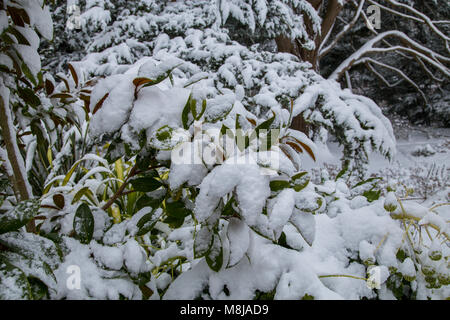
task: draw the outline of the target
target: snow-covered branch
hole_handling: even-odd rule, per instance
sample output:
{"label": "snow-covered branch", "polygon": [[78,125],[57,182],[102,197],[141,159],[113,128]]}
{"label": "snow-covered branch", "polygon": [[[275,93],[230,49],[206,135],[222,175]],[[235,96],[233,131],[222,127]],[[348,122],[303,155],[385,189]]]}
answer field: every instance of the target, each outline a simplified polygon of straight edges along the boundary
{"label": "snow-covered branch", "polygon": [[[446,41],[446,46],[448,51],[449,51],[448,44],[449,39],[450,41],[450,37],[446,36],[443,32],[436,27],[433,22],[428,16],[409,5],[402,3],[399,2],[395,0],[386,0],[388,3],[399,8],[405,9],[406,10],[410,12],[420,19],[420,21],[425,23],[440,37]],[[368,2],[379,6],[383,8],[378,2],[371,0]]]}
{"label": "snow-covered branch", "polygon": [[[446,65],[450,62],[450,58],[441,55],[434,51],[429,49],[408,37],[407,35],[402,32],[395,30],[384,32],[379,34],[374,38],[369,41],[339,65],[334,72],[330,75],[329,79],[339,80],[344,75],[345,71],[349,70],[365,56],[369,54],[378,53],[395,52],[400,51],[420,58],[438,70],[447,77],[450,77],[450,71]],[[375,47],[377,43],[389,37],[394,37],[398,39],[402,42],[403,46],[400,45],[384,48]]]}

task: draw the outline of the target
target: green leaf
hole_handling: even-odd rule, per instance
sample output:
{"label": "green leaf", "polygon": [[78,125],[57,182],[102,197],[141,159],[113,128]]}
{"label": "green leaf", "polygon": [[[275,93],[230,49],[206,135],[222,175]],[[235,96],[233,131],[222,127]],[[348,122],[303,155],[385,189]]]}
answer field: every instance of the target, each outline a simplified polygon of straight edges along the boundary
{"label": "green leaf", "polygon": [[305,188],[309,184],[310,180],[311,179],[306,179],[303,183],[297,184],[294,185],[293,189],[297,192],[299,192]]}
{"label": "green leaf", "polygon": [[189,215],[191,214],[191,210],[187,209],[184,202],[180,200],[172,202],[166,201],[166,211],[169,216],[177,217],[180,218],[184,218]]}
{"label": "green leaf", "polygon": [[286,234],[283,232],[282,232],[278,240],[277,239],[277,244],[285,248],[290,249],[294,249],[287,244]]}
{"label": "green leaf", "polygon": [[162,186],[162,183],[154,178],[150,176],[145,176],[147,177],[141,177],[131,180],[130,182],[133,187],[134,191],[146,192],[150,192],[155,190]]}
{"label": "green leaf", "polygon": [[241,129],[241,125],[239,121],[240,115],[241,114],[236,114],[235,123],[235,129],[238,130],[236,129]]}
{"label": "green leaf", "polygon": [[196,119],[197,120],[199,120],[203,115],[206,109],[207,105],[207,101],[205,100],[203,100],[202,103],[202,109],[200,113],[198,115]]}
{"label": "green leaf", "polygon": [[15,36],[15,37],[18,41],[19,44],[24,44],[22,45],[30,46],[30,44],[23,34],[18,30],[10,26],[7,30],[10,33]]}
{"label": "green leaf", "polygon": [[30,287],[33,300],[37,300],[48,299],[49,297],[48,287],[40,280],[34,277],[29,277],[28,280]]}
{"label": "green leaf", "polygon": [[167,217],[164,221],[164,222],[169,224],[171,227],[175,228],[179,228],[184,222],[185,217],[191,214],[191,211],[185,207],[185,205],[183,201],[179,201],[171,202],[166,201],[166,208]]}
{"label": "green leaf", "polygon": [[3,246],[7,247],[7,251],[0,252],[0,258],[5,259],[14,266],[19,268],[24,272],[27,277],[34,277],[42,281],[45,285],[53,290],[56,290],[56,279],[53,272],[60,265],[62,254],[61,250],[56,243],[49,239],[38,235],[26,232],[11,232],[0,236],[0,242]]}
{"label": "green leaf", "polygon": [[172,83],[173,79],[171,74],[174,69],[178,68],[181,64],[181,63],[177,65],[162,73],[158,76],[157,76],[156,80],[154,80],[150,82],[143,85],[143,87],[153,86],[163,81],[168,78]]}
{"label": "green leaf", "polygon": [[[262,145],[266,144],[265,145],[265,149],[267,150],[270,150],[273,145],[279,140],[280,130],[278,129],[270,129],[268,132],[267,136],[265,137],[265,141],[263,140],[261,144]],[[275,131],[275,135],[274,133]]]}
{"label": "green leaf", "polygon": [[303,172],[298,173],[293,176],[292,176],[291,180],[294,182],[299,179],[300,179],[307,174],[309,173],[306,171],[305,171]]}
{"label": "green leaf", "polygon": [[77,192],[73,198],[72,203],[73,204],[77,202],[84,196],[85,196],[91,201],[94,203],[95,203],[95,197],[93,193],[89,188],[90,187],[83,187]]}
{"label": "green leaf", "polygon": [[270,187],[272,191],[279,191],[290,187],[290,182],[285,180],[272,180],[274,181],[270,181]]}
{"label": "green leaf", "polygon": [[37,84],[37,82],[34,76],[26,64],[27,63],[22,63],[21,68],[26,77],[36,86]]}
{"label": "green leaf", "polygon": [[145,152],[141,151],[136,157],[136,162],[138,169],[142,171],[146,171],[148,169],[152,162],[152,156],[149,152]]}
{"label": "green leaf", "polygon": [[189,112],[191,111],[190,106],[190,102],[192,98],[192,94],[190,94],[185,106],[182,112],[182,121],[183,127],[186,131],[187,130],[192,122],[192,120],[190,124],[189,121]]}
{"label": "green leaf", "polygon": [[363,194],[364,198],[365,196],[369,202],[374,202],[372,201],[378,200],[381,194],[381,190],[375,191],[377,190],[368,190],[370,191],[365,191]]}
{"label": "green leaf", "polygon": [[200,258],[204,256],[210,251],[213,244],[213,233],[207,225],[202,225],[199,231],[195,234],[194,245],[194,257],[195,259]]}
{"label": "green leaf", "polygon": [[221,109],[217,108],[209,108],[205,111],[204,116],[205,121],[207,122],[214,123],[224,119],[228,116],[233,108],[233,104],[231,102],[230,104]]}
{"label": "green leaf", "polygon": [[32,89],[25,87],[18,87],[18,95],[29,105],[33,107],[38,107],[41,103],[41,102],[38,96],[36,96],[36,95]]}
{"label": "green leaf", "polygon": [[154,208],[151,212],[145,215],[138,221],[137,225],[138,229],[137,236],[141,236],[151,231],[159,220],[161,214],[155,214],[155,210]]}
{"label": "green leaf", "polygon": [[235,210],[233,208],[233,203],[235,202],[234,197],[233,195],[230,200],[226,203],[223,209],[222,214],[224,216],[230,216],[234,214],[235,212]]}
{"label": "green leaf", "polygon": [[109,164],[113,163],[123,156],[125,152],[124,146],[123,142],[120,141],[120,139],[115,139],[117,140],[112,141],[109,146],[106,154],[105,157]]}
{"label": "green leaf", "polygon": [[380,177],[373,177],[371,178],[370,178],[366,180],[364,180],[358,183],[354,186],[353,185],[352,189],[365,184],[368,183],[374,182],[375,181],[383,179]]}
{"label": "green leaf", "polygon": [[260,131],[263,130],[268,130],[274,121],[275,119],[275,112],[273,116],[274,117],[272,117],[267,120],[266,120],[255,128],[255,131],[258,137],[259,137]]}
{"label": "green leaf", "polygon": [[213,271],[218,272],[222,268],[223,262],[223,249],[222,242],[220,236],[216,233],[214,233],[213,238],[213,243],[210,249],[207,253],[205,257],[208,265]]}
{"label": "green leaf", "polygon": [[177,146],[177,145],[183,141],[184,135],[176,128],[166,125],[153,132],[153,133],[150,139],[150,146],[158,150],[171,150]]}
{"label": "green leaf", "polygon": [[150,207],[154,209],[160,207],[165,197],[166,193],[166,189],[159,189],[159,190],[152,192],[150,195],[144,194],[137,199],[136,204],[136,210],[138,211],[145,207]]}
{"label": "green leaf", "polygon": [[302,190],[309,184],[310,180],[311,179],[307,176],[308,172],[304,171],[297,174],[292,177],[291,180],[293,182],[294,186],[295,187],[293,187],[296,192],[298,192]]}
{"label": "green leaf", "polygon": [[75,232],[77,237],[81,242],[86,244],[90,242],[92,238],[94,230],[94,218],[92,213],[88,205],[83,202],[78,208],[75,214],[73,222],[73,228]]}
{"label": "green leaf", "polygon": [[339,173],[337,175],[335,179],[336,182],[339,178],[340,178],[348,171],[349,167],[349,162],[350,161],[346,160],[343,167]]}
{"label": "green leaf", "polygon": [[193,116],[195,120],[196,118],[197,120],[197,112],[196,107],[197,103],[196,99],[190,99],[190,109]]}
{"label": "green leaf", "polygon": [[5,214],[0,215],[0,234],[8,232],[17,230],[28,223],[32,219],[36,216],[38,212],[40,207],[40,202],[36,199],[21,201],[14,209],[10,211]]}

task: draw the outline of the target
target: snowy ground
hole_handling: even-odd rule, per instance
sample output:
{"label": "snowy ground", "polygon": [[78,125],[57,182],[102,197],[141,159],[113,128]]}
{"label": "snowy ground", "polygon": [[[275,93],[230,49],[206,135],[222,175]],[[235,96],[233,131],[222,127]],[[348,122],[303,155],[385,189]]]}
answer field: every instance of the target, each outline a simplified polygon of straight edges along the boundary
{"label": "snowy ground", "polygon": [[[403,120],[391,119],[397,141],[397,152],[392,162],[375,153],[370,156],[369,174],[383,177],[386,184],[395,181],[403,183],[408,187],[415,189],[414,199],[426,205],[432,205],[436,203],[450,202],[450,128],[440,128],[412,126]],[[337,169],[340,164],[341,149],[336,143],[328,142],[327,147],[319,146],[319,160],[315,163],[306,158],[304,164],[307,169],[320,168],[324,166]]]}

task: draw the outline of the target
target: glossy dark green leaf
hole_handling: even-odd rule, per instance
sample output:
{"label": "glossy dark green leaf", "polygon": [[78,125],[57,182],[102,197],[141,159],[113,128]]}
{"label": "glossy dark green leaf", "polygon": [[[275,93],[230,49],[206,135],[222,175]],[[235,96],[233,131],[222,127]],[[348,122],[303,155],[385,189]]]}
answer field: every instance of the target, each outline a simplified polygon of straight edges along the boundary
{"label": "glossy dark green leaf", "polygon": [[18,94],[25,102],[26,103],[33,107],[38,107],[41,103],[41,102],[39,98],[34,92],[32,89],[25,87],[18,87]]}
{"label": "glossy dark green leaf", "polygon": [[133,187],[134,190],[142,192],[150,192],[155,190],[162,186],[162,183],[154,178],[150,176],[145,176],[147,177],[141,177],[131,180],[130,182]]}
{"label": "glossy dark green leaf", "polygon": [[73,222],[73,229],[75,232],[77,238],[83,243],[87,244],[92,240],[94,229],[94,218],[92,213],[88,205],[83,202],[78,208],[75,214]]}
{"label": "glossy dark green leaf", "polygon": [[223,262],[223,249],[222,242],[220,236],[216,233],[214,233],[213,239],[213,243],[210,249],[207,253],[205,257],[208,265],[213,271],[218,272],[222,268]]}
{"label": "glossy dark green leaf", "polygon": [[180,218],[184,218],[192,213],[191,212],[190,210],[186,208],[185,203],[180,200],[178,201],[171,202],[167,201],[166,204],[166,211],[169,216],[177,217]]}
{"label": "glossy dark green leaf", "polygon": [[34,277],[30,277],[29,276],[28,281],[30,285],[31,293],[33,300],[39,300],[48,299],[49,297],[48,287],[40,280]]}
{"label": "glossy dark green leaf", "polygon": [[151,212],[145,215],[138,221],[137,225],[138,229],[137,236],[141,236],[151,231],[159,220],[160,216],[160,214],[155,214],[155,210],[152,210]]}
{"label": "glossy dark green leaf", "polygon": [[295,182],[295,180],[301,179],[301,178],[307,174],[309,173],[306,171],[298,173],[293,176],[292,176],[291,180]]}
{"label": "glossy dark green leaf", "polygon": [[235,201],[233,196],[225,205],[223,209],[222,214],[224,216],[230,216],[234,214],[235,212],[235,210],[233,208],[233,204]]}
{"label": "glossy dark green leaf", "polygon": [[184,223],[185,217],[191,214],[191,211],[185,207],[185,205],[183,201],[177,201],[171,202],[167,201],[165,210],[166,208],[167,217],[164,221],[164,222],[169,224],[170,226],[174,228],[178,228]]}
{"label": "glossy dark green leaf", "polygon": [[138,211],[145,207],[150,207],[154,209],[160,207],[165,197],[166,193],[166,189],[160,189],[155,191],[148,194],[144,194],[137,199],[136,204],[136,210]]}

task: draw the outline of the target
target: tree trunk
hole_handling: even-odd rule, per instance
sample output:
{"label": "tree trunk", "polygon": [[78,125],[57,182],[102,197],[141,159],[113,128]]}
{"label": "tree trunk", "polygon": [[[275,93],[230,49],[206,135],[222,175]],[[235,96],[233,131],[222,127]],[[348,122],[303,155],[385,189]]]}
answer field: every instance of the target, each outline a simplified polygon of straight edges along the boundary
{"label": "tree trunk", "polygon": [[[16,134],[11,115],[11,111],[9,107],[9,90],[0,82],[0,126],[2,129],[3,138],[5,143],[8,159],[12,170],[13,176],[8,175],[15,190],[17,201],[27,200],[31,198],[32,194],[27,181],[27,176],[25,170],[24,161],[21,155],[18,147]],[[33,219],[26,227],[28,232],[35,232],[35,225]]]}
{"label": "tree trunk", "polygon": [[[307,50],[301,47],[299,43],[296,39],[291,39],[285,36],[279,36],[275,39],[277,44],[278,52],[283,52],[290,53],[298,57],[302,61],[311,63],[313,69],[318,73],[320,68],[319,57],[319,50],[322,43],[326,38],[333,26],[338,15],[342,8],[342,6],[339,0],[329,0],[323,17],[321,28],[321,34],[315,37],[315,50]],[[308,135],[309,126],[301,114],[293,118],[291,128],[298,130]],[[305,25],[308,33],[312,35],[313,34],[313,30],[311,22],[308,16],[304,15]],[[315,10],[319,11],[324,1],[322,0],[307,0],[313,6]]]}

